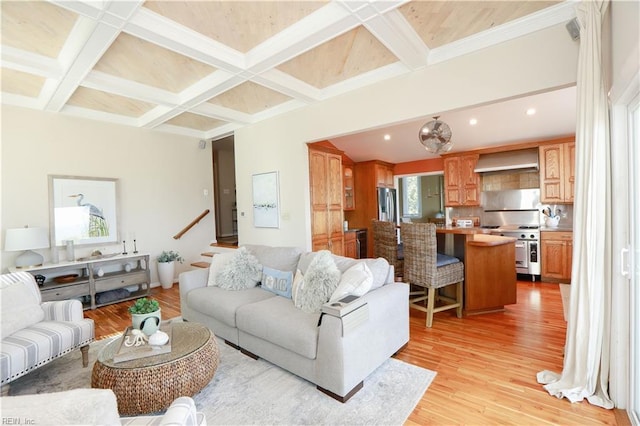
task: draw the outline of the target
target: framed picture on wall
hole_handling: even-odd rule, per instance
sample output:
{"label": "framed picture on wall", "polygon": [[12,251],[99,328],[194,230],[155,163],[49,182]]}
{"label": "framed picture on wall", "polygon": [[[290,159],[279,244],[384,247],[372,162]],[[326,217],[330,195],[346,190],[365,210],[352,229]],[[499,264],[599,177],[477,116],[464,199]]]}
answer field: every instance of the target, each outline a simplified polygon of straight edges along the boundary
{"label": "framed picture on wall", "polygon": [[253,175],[253,218],[255,227],[279,228],[279,192],[278,171],[263,173]]}
{"label": "framed picture on wall", "polygon": [[118,213],[117,209],[118,193],[118,179],[49,175],[50,226],[52,243],[56,246],[63,246],[67,240],[72,240],[76,245],[112,243],[118,241]]}

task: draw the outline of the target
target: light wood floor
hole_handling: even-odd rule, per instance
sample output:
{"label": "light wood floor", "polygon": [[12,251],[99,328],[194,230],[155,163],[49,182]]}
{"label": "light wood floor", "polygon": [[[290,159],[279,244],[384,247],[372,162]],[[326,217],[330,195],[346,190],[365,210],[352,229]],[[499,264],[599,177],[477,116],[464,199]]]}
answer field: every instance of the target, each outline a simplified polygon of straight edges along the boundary
{"label": "light wood floor", "polygon": [[[518,303],[507,308],[504,312],[456,318],[453,310],[436,314],[432,329],[425,328],[425,313],[411,309],[410,329],[411,337],[408,345],[396,358],[438,372],[436,377],[408,419],[406,425],[499,424],[528,425],[559,424],[566,425],[630,424],[624,410],[605,410],[584,402],[575,404],[550,396],[536,381],[536,373],[542,370],[561,371],[566,324],[563,319],[561,299],[557,284],[518,282]],[[97,339],[124,330],[130,321],[127,311],[130,301],[103,307],[94,311],[85,311],[86,316],[95,319]],[[180,315],[178,285],[170,289],[154,288],[151,293],[160,301],[163,319]]]}

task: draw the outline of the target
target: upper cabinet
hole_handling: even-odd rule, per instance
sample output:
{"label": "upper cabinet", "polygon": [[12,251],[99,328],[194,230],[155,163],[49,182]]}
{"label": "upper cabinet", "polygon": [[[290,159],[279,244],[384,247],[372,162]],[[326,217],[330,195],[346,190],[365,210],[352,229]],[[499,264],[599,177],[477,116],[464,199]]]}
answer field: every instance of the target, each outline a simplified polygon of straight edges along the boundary
{"label": "upper cabinet", "polygon": [[539,147],[540,177],[541,202],[550,204],[555,203],[574,203],[575,177],[575,142],[567,143],[544,145]]}
{"label": "upper cabinet", "polygon": [[480,175],[474,172],[475,167],[479,157],[479,154],[466,154],[462,155],[457,155],[447,156],[444,161],[445,206],[480,206]]}
{"label": "upper cabinet", "polygon": [[343,193],[344,197],[343,202],[343,210],[350,211],[355,209],[355,198],[354,193],[355,189],[354,186],[355,182],[354,175],[354,170],[352,165],[344,165],[344,163],[342,167],[343,173]]}
{"label": "upper cabinet", "polygon": [[379,187],[394,188],[393,169],[393,165],[386,163],[379,162],[375,164],[375,170],[376,186]]}

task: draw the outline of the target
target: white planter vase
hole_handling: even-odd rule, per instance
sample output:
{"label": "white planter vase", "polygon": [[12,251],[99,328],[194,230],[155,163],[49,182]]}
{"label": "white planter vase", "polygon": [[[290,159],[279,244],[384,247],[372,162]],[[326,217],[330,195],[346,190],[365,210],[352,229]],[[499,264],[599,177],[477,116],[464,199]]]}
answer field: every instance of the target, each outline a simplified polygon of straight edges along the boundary
{"label": "white planter vase", "polygon": [[157,262],[158,270],[158,274],[159,280],[161,284],[163,289],[168,289],[172,288],[173,283],[174,279],[175,267],[175,261],[168,262]]}
{"label": "white planter vase", "polygon": [[156,311],[151,313],[145,314],[131,314],[132,318],[132,325],[134,329],[138,329],[143,331],[146,335],[150,335],[158,331],[161,320],[161,308]]}

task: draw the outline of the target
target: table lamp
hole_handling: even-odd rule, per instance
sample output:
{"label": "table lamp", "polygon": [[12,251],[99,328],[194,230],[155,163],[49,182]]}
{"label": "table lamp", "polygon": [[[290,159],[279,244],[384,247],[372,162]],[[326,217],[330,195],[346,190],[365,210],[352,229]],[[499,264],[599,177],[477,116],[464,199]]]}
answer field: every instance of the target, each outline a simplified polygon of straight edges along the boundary
{"label": "table lamp", "polygon": [[42,255],[31,250],[45,248],[49,248],[49,238],[47,228],[43,228],[33,227],[35,228],[23,227],[25,228],[7,229],[6,233],[4,251],[26,251],[15,258],[15,264],[16,268],[27,268],[42,265],[44,260]]}

